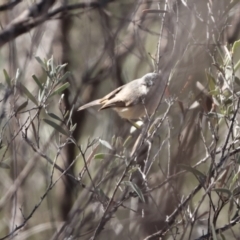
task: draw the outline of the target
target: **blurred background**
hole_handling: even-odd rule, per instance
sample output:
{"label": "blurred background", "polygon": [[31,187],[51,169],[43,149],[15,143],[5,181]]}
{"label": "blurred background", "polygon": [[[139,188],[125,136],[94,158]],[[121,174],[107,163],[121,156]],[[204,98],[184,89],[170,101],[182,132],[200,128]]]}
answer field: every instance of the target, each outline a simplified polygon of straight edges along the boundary
{"label": "blurred background", "polygon": [[[240,44],[239,40],[240,2],[236,0],[152,0],[101,0],[97,1],[39,0],[0,0],[0,68],[2,73],[0,83],[0,218],[0,239],[175,239],[239,239],[239,154],[239,68]],[[131,123],[122,119],[112,110],[100,111],[95,107],[79,112],[75,111],[83,104],[101,97],[118,87],[149,72],[160,70],[167,87],[157,112],[142,130],[134,128]]]}

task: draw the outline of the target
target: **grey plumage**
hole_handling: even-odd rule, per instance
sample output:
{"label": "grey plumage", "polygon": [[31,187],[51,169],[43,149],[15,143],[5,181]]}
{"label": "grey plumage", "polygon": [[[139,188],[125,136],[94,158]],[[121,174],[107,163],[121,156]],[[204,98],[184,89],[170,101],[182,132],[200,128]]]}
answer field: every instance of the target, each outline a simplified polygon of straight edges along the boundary
{"label": "grey plumage", "polygon": [[102,110],[108,108],[113,108],[122,118],[131,119],[137,119],[147,114],[152,114],[155,110],[160,100],[161,95],[164,89],[164,85],[161,74],[153,73],[149,73],[140,78],[132,81],[114,90],[102,98],[95,100],[80,107],[78,111],[94,106],[99,105],[101,106],[99,110]]}

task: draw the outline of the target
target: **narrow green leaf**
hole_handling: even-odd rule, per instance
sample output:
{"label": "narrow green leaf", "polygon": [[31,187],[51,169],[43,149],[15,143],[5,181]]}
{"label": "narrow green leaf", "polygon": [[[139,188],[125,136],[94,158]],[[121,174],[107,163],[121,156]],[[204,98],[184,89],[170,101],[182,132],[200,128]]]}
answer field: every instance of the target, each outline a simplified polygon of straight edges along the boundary
{"label": "narrow green leaf", "polygon": [[61,94],[65,89],[67,89],[70,85],[68,82],[64,84],[57,88],[50,96],[51,97],[57,94]]}
{"label": "narrow green leaf", "polygon": [[224,50],[225,54],[225,60],[224,65],[228,65],[231,60],[231,55],[227,47],[228,46],[223,46],[222,49]]}
{"label": "narrow green leaf", "polygon": [[56,67],[56,72],[58,73],[62,72],[60,71],[62,70],[69,64],[66,63],[61,65],[60,65]]}
{"label": "narrow green leaf", "polygon": [[20,77],[21,73],[18,67],[15,78],[15,84],[16,84]]}
{"label": "narrow green leaf", "polygon": [[67,110],[64,116],[64,120],[65,119],[69,116],[69,110]]}
{"label": "narrow green leaf", "polygon": [[45,94],[46,90],[45,87],[43,90],[38,92],[38,101],[41,102]]}
{"label": "narrow green leaf", "polygon": [[193,168],[190,166],[182,164],[179,164],[180,167],[189,172],[193,173],[193,174],[200,182],[201,183],[206,180],[204,179],[206,178],[204,174],[198,170],[194,168]]}
{"label": "narrow green leaf", "polygon": [[119,136],[117,136],[116,140],[115,145],[114,145],[116,149],[122,149],[123,145],[123,138]]}
{"label": "narrow green leaf", "polygon": [[115,154],[117,155],[105,153],[99,153],[94,155],[94,159],[101,159],[101,160],[105,158],[105,157],[109,157],[117,159],[123,159],[123,157],[119,155]]}
{"label": "narrow green leaf", "polygon": [[232,214],[233,216],[233,211],[235,206],[235,202],[233,198],[231,197],[229,201],[228,214],[228,220],[230,223],[231,219]]}
{"label": "narrow green leaf", "polygon": [[55,74],[55,70],[53,57],[52,55],[51,60],[51,71],[54,75]]}
{"label": "narrow green leaf", "polygon": [[239,69],[240,65],[240,59],[234,66],[234,72],[235,72]]}
{"label": "narrow green leaf", "polygon": [[106,141],[101,139],[99,139],[99,141],[102,145],[111,150],[113,150],[112,146],[110,145],[111,144]]}
{"label": "narrow green leaf", "polygon": [[62,119],[53,113],[48,113],[48,115],[54,119],[58,120],[58,121],[62,122]]}
{"label": "narrow green leaf", "polygon": [[233,189],[233,195],[235,196],[239,196],[240,194],[240,186],[237,186],[237,187]]}
{"label": "narrow green leaf", "polygon": [[236,41],[235,41],[232,48],[232,52],[235,53],[236,53],[237,50],[240,49],[240,40]]}
{"label": "narrow green leaf", "polygon": [[103,160],[106,154],[102,153],[99,153],[94,155],[94,159],[99,160]]}
{"label": "narrow green leaf", "polygon": [[25,108],[28,104],[28,100],[25,101],[17,108],[16,113],[20,112],[21,110]]}
{"label": "narrow green leaf", "polygon": [[72,116],[74,108],[74,104],[73,104],[69,114],[69,117],[67,121],[67,126],[72,119]]}
{"label": "narrow green leaf", "polygon": [[228,196],[228,198],[232,196],[232,194],[230,190],[225,188],[216,188],[211,190],[214,191],[218,193],[227,194]]}
{"label": "narrow green leaf", "polygon": [[59,84],[60,82],[64,82],[71,74],[72,73],[68,71],[58,80]]}
{"label": "narrow green leaf", "polygon": [[44,70],[47,72],[47,69],[45,64],[41,59],[40,57],[36,56],[35,58],[41,66],[43,69]]}
{"label": "narrow green leaf", "polygon": [[77,124],[78,123],[75,123],[70,129],[71,132],[74,132],[75,128],[76,130]]}
{"label": "narrow green leaf", "polygon": [[[214,92],[216,88],[216,81],[214,77],[212,75],[206,71],[206,75],[208,80],[208,85],[210,92]],[[204,90],[206,91],[205,87]]]}
{"label": "narrow green leaf", "polygon": [[209,112],[207,115],[210,117],[219,119],[220,118],[225,118],[225,115],[219,113],[213,112]]}
{"label": "narrow green leaf", "polygon": [[43,88],[43,87],[41,83],[37,77],[35,76],[37,75],[32,75],[32,77],[38,86],[41,90],[42,92]]}
{"label": "narrow green leaf", "polygon": [[11,88],[11,80],[6,70],[4,69],[3,68],[4,77],[5,75],[5,80],[9,88],[10,86]]}
{"label": "narrow green leaf", "polygon": [[236,75],[234,81],[239,87],[240,85],[240,80]]}
{"label": "narrow green leaf", "polygon": [[39,137],[37,133],[36,127],[35,126],[34,121],[31,121],[31,125],[33,130],[33,134],[36,142],[40,141],[39,140]]}
{"label": "narrow green leaf", "polygon": [[20,88],[29,99],[34,103],[35,103],[36,106],[38,106],[38,103],[36,99],[25,86],[21,83],[19,84]]}
{"label": "narrow green leaf", "polygon": [[144,202],[145,202],[144,196],[142,192],[138,186],[134,183],[130,181],[126,181],[122,182],[124,183],[132,188],[133,191],[136,192],[136,193],[143,203]]}
{"label": "narrow green leaf", "polygon": [[222,49],[218,47],[216,47],[217,49],[218,55],[220,56],[221,60],[220,62],[223,62],[224,61],[224,57],[222,53]]}
{"label": "narrow green leaf", "polygon": [[132,138],[132,135],[129,135],[126,139],[123,144],[123,147],[125,147],[129,145]]}
{"label": "narrow green leaf", "polygon": [[54,122],[51,121],[47,119],[43,119],[44,121],[45,122],[55,129],[56,130],[66,136],[69,136],[69,133],[65,130],[59,125]]}

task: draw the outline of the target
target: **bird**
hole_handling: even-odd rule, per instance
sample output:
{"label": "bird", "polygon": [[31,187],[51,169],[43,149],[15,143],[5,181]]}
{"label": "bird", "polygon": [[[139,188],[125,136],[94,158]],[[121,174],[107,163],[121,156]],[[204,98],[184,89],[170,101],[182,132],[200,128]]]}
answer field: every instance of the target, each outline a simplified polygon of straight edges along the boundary
{"label": "bird", "polygon": [[110,108],[116,111],[121,118],[130,120],[134,120],[139,119],[147,115],[149,116],[154,113],[160,101],[165,88],[165,84],[162,78],[161,73],[156,73],[148,73],[143,76],[117,88],[102,98],[93,101],[83,105],[84,106],[79,107],[77,111],[81,111],[90,107],[100,105],[100,110],[102,110]]}

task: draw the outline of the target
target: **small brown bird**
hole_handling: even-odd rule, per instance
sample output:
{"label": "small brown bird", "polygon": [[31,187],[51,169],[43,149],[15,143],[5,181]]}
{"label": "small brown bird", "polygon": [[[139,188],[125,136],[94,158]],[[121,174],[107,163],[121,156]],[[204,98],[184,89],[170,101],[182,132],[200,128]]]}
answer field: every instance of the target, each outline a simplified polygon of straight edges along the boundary
{"label": "small brown bird", "polygon": [[131,120],[140,118],[148,114],[149,116],[156,110],[165,87],[165,84],[162,80],[161,74],[153,73],[149,73],[140,78],[132,81],[114,90],[102,98],[95,100],[80,107],[78,111],[97,105],[101,105],[100,110],[111,108],[117,112],[120,117]]}

